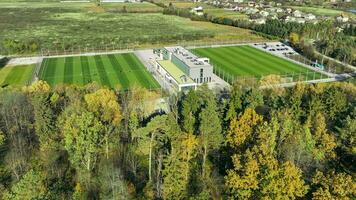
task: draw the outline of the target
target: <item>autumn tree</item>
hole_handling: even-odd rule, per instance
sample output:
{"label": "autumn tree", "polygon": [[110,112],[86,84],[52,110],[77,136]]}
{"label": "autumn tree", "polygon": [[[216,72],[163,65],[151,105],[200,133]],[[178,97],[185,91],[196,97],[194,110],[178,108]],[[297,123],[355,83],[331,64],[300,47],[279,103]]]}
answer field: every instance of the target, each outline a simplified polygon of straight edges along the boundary
{"label": "autumn tree", "polygon": [[317,188],[316,189],[312,194],[314,200],[331,199],[342,199],[346,200],[350,199],[350,200],[355,198],[356,194],[356,183],[353,177],[344,173],[337,173],[333,171],[329,173],[325,174],[319,171],[317,171],[317,172],[313,178],[312,183],[312,185]]}
{"label": "autumn tree", "polygon": [[109,149],[110,143],[112,143],[114,139],[113,134],[120,124],[121,118],[122,118],[119,104],[117,98],[115,94],[112,90],[106,89],[100,89],[92,93],[84,95],[84,99],[87,105],[87,109],[95,114],[96,118],[100,119],[100,120],[103,125],[104,130],[105,150],[107,160],[109,156]]}
{"label": "autumn tree", "polygon": [[81,114],[73,113],[68,116],[64,116],[64,120],[62,130],[64,137],[64,146],[69,154],[69,158],[71,162],[79,171],[84,169],[88,172],[90,172],[94,169],[99,157],[102,147],[103,126],[99,120],[91,113],[84,110]]}
{"label": "autumn tree", "polygon": [[31,169],[22,177],[22,179],[11,187],[11,190],[6,192],[3,197],[6,200],[22,200],[29,199],[27,200],[34,199],[45,199],[46,189],[43,182],[43,177],[41,173]]}
{"label": "autumn tree", "polygon": [[257,126],[258,125],[262,123],[263,117],[257,114],[253,109],[249,108],[247,108],[244,113],[241,114],[237,119],[233,119],[230,124],[230,127],[226,137],[227,141],[232,147],[236,148],[245,143],[246,140],[250,139],[250,137],[254,132],[254,131]]}

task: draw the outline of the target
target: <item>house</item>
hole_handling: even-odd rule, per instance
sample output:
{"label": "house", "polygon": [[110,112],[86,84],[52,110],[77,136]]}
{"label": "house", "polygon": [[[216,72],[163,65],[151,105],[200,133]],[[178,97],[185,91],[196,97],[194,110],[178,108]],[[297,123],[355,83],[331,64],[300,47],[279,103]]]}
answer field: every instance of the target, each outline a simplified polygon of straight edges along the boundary
{"label": "house", "polygon": [[247,5],[250,7],[254,7],[256,4],[257,3],[253,1],[249,1]]}
{"label": "house", "polygon": [[303,17],[307,20],[315,20],[316,18],[316,16],[312,14],[308,13],[310,14],[307,14]]}
{"label": "house", "polygon": [[196,15],[201,16],[205,13],[204,12],[203,7],[199,6],[200,7],[196,7],[192,8],[192,10],[190,12]]}
{"label": "house", "polygon": [[260,18],[252,20],[255,24],[265,24],[266,23],[266,19],[264,18]]}
{"label": "house", "polygon": [[256,14],[259,10],[255,8],[247,8],[245,12],[247,13],[245,14]]}
{"label": "house", "polygon": [[306,22],[305,19],[301,18],[296,18],[296,20],[295,21],[300,24],[304,24]]}
{"label": "house", "polygon": [[298,10],[296,10],[293,12],[293,16],[297,18],[303,17],[302,16],[302,12]]}
{"label": "house", "polygon": [[349,21],[349,18],[347,16],[341,15],[336,18],[337,22],[344,23]]}
{"label": "house", "polygon": [[258,13],[263,17],[267,17],[269,14],[269,12],[263,10]]}
{"label": "house", "polygon": [[280,13],[284,12],[285,11],[281,8],[277,8],[275,12]]}

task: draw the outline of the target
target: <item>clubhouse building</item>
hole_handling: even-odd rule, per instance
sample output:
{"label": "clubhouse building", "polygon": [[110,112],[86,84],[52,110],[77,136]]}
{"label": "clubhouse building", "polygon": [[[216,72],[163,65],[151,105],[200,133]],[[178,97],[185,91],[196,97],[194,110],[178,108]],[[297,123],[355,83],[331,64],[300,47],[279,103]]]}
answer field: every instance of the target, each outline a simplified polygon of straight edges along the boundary
{"label": "clubhouse building", "polygon": [[180,46],[173,47],[166,47],[159,49],[155,49],[154,53],[158,55],[159,59],[156,60],[156,70],[166,82],[170,83],[173,87],[179,91],[186,91],[192,89],[196,89],[197,86],[204,83],[208,83],[212,82],[213,72],[213,66],[209,62],[209,58],[200,58],[195,55],[186,49]]}

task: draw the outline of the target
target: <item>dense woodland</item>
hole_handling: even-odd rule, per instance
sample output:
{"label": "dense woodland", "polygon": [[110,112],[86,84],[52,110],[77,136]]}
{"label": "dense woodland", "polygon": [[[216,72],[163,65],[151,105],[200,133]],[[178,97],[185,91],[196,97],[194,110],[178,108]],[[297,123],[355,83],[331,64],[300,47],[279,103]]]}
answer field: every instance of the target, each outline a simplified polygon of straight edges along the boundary
{"label": "dense woodland", "polygon": [[281,88],[259,89],[255,87],[244,87],[245,83],[236,83],[231,90],[215,94],[204,85],[197,90],[184,94],[164,96],[168,103],[169,111],[156,108],[154,102],[161,94],[134,87],[129,92],[115,91],[92,84],[84,87],[72,86],[58,86],[52,89],[44,82],[40,81],[21,89],[0,89],[0,199],[37,199],[192,199],[356,199],[355,169],[356,101],[356,86],[351,83],[339,83],[311,85],[299,84],[292,88],[285,89]]}

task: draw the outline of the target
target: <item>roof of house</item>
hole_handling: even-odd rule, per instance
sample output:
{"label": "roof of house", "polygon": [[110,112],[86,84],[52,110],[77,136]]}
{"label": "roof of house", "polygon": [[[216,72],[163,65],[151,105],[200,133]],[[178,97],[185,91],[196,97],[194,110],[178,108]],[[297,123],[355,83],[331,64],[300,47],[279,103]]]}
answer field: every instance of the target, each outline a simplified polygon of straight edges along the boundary
{"label": "roof of house", "polygon": [[187,75],[174,64],[171,61],[167,60],[158,60],[159,65],[165,69],[173,79],[175,79],[178,84],[194,84],[195,82]]}

